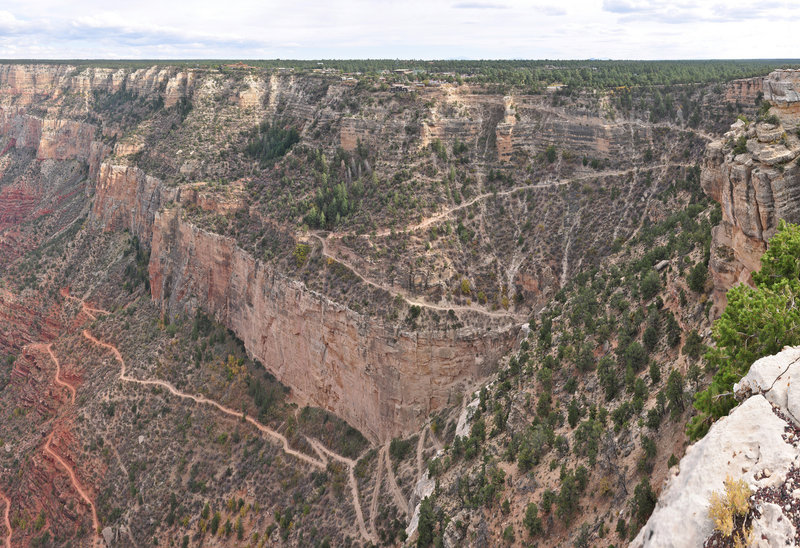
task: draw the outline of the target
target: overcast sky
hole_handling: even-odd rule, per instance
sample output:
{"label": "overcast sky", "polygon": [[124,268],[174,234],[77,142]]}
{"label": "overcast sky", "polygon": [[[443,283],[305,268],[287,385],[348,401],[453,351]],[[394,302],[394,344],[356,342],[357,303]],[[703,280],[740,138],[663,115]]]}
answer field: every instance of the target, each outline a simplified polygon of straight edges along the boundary
{"label": "overcast sky", "polygon": [[332,58],[531,58],[695,59],[700,58],[800,58],[800,2],[732,0],[709,1],[573,0],[286,0],[282,1],[214,0],[3,0],[0,4],[0,58],[215,58],[238,59],[294,58],[301,59]]}

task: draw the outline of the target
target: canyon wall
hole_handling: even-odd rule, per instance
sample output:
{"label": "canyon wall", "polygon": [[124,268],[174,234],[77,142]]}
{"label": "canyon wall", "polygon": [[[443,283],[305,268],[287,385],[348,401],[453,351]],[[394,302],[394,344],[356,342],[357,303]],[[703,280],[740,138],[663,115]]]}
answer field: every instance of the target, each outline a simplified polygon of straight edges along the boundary
{"label": "canyon wall", "polygon": [[[375,440],[410,432],[474,381],[489,373],[517,336],[515,325],[501,332],[467,327],[449,331],[405,331],[401,320],[386,323],[347,308],[274,270],[237,246],[233,239],[211,233],[190,222],[181,201],[189,200],[226,218],[245,208],[235,205],[234,212],[217,210],[191,186],[207,179],[182,171],[165,184],[174,157],[225,164],[219,146],[261,120],[282,119],[298,127],[306,144],[326,150],[354,150],[361,141],[380,151],[381,160],[403,165],[409,150],[442,138],[449,152],[456,139],[468,144],[470,158],[490,162],[540,154],[551,143],[574,157],[603,157],[626,166],[639,155],[641,146],[656,143],[657,131],[635,120],[611,120],[590,112],[578,113],[551,105],[547,97],[481,94],[448,86],[423,90],[428,100],[417,105],[405,94],[385,94],[379,102],[360,101],[350,87],[322,78],[272,74],[267,78],[258,73],[234,79],[211,70],[154,67],[136,70],[60,65],[0,65],[0,129],[3,147],[30,150],[40,162],[78,162],[88,165],[87,197],[93,197],[92,222],[105,230],[129,230],[152,249],[150,270],[153,295],[170,314],[204,308],[238,334],[250,352],[306,401],[334,411]],[[210,145],[201,145],[188,139],[161,146],[186,119]],[[173,109],[159,120],[154,111],[177,104],[183,98],[193,99],[193,118],[183,119]],[[214,136],[212,117],[222,112],[235,121]],[[145,98],[141,111],[113,110],[132,102],[128,94]],[[792,85],[777,79],[768,94],[786,96]],[[40,200],[34,193],[15,194],[10,189],[5,201]],[[137,160],[137,154],[154,150],[165,155],[160,165],[154,157]],[[752,240],[755,247],[765,231],[759,228]],[[11,221],[19,223],[23,212],[16,211]],[[709,154],[707,164],[724,161]],[[101,94],[126,91],[113,99]]]}
{"label": "canyon wall", "polygon": [[180,206],[158,212],[153,228],[150,274],[153,297],[172,313],[204,308],[236,333],[249,351],[283,382],[292,387],[299,399],[335,412],[371,439],[383,441],[412,432],[427,419],[429,413],[453,401],[479,379],[489,374],[517,334],[516,326],[500,331],[484,331],[470,328],[444,332],[408,332],[352,311],[305,287],[301,282],[289,279],[236,246],[232,239],[208,232],[183,219]]}
{"label": "canyon wall", "polygon": [[105,230],[117,230],[128,229],[146,244],[151,240],[153,224],[156,214],[166,202],[177,199],[180,189],[167,187],[158,179],[147,175],[140,169],[134,166],[116,165],[102,162],[96,179],[95,200],[93,207],[93,214]]}
{"label": "canyon wall", "polygon": [[11,64],[0,66],[0,98],[4,96],[13,100],[15,106],[30,106],[36,102],[62,97],[65,93],[86,94],[98,91],[113,93],[123,90],[139,95],[161,96],[167,109],[173,105],[182,97],[189,95],[193,89],[200,70],[181,70],[174,67],[161,67],[155,66],[145,69],[132,70],[92,67],[80,69],[71,65],[33,65]]}
{"label": "canyon wall", "polygon": [[97,128],[91,124],[65,119],[41,118],[27,113],[24,108],[0,106],[0,136],[5,142],[4,149],[15,148],[29,148],[35,150],[37,160],[81,160],[88,164],[92,173],[97,173],[101,159],[111,150],[106,145],[94,139]]}
{"label": "canyon wall", "polygon": [[738,79],[728,83],[725,90],[725,100],[730,103],[746,103],[753,104],[759,96],[759,94],[763,94],[764,78],[760,77],[751,78]]}
{"label": "canyon wall", "polygon": [[[439,332],[405,332],[396,325],[363,316],[285,277],[236,246],[234,240],[208,232],[181,218],[181,187],[168,185],[129,162],[135,135],[110,146],[94,138],[105,132],[100,126],[73,118],[85,118],[88,102],[74,101],[56,118],[48,116],[42,106],[65,103],[66,98],[99,91],[113,93],[123,90],[148,97],[160,96],[167,108],[191,92],[201,80],[196,72],[156,68],[137,70],[83,69],[67,66],[12,65],[0,67],[0,137],[3,148],[27,151],[31,167],[46,162],[76,162],[86,166],[86,197],[93,197],[92,222],[103,230],[128,230],[153,250],[150,268],[153,297],[171,313],[202,308],[218,318],[244,341],[248,351],[294,391],[298,399],[332,410],[375,441],[413,432],[432,412],[451,402],[473,382],[489,374],[516,336],[515,325],[501,332],[466,328]],[[343,93],[337,86],[328,87],[312,82],[301,85],[293,76],[277,76],[264,83],[249,78],[235,97],[241,109],[263,108],[275,112],[279,102],[301,123],[315,117],[306,95],[327,96]],[[43,189],[4,187],[1,200],[20,206],[8,209],[11,221],[20,222],[40,209],[47,193]],[[354,149],[360,132],[373,133],[378,127],[367,121],[342,122],[342,144]],[[183,201],[203,207],[203,196],[193,185],[185,186]],[[383,130],[385,136],[406,134],[403,121]],[[320,123],[331,124],[334,115],[325,113]]]}
{"label": "canyon wall", "polygon": [[[800,72],[783,70],[773,72],[763,80],[764,98],[773,105],[769,113],[776,115],[778,123],[736,121],[722,140],[709,144],[703,162],[701,180],[705,192],[721,204],[722,222],[713,229],[709,268],[714,284],[714,311],[717,316],[726,304],[725,292],[736,283],[752,283],[751,273],[759,268],[761,256],[765,250],[767,241],[775,232],[781,219],[791,222],[800,222],[800,166],[794,161],[800,153],[800,138],[794,131],[797,126],[796,112],[800,109]],[[733,150],[738,142],[746,142],[746,150]]]}

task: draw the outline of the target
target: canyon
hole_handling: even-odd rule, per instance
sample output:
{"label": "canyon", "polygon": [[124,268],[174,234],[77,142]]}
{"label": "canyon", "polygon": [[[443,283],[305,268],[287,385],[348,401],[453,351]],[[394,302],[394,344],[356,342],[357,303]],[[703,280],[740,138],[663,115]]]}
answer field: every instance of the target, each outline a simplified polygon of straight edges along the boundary
{"label": "canyon", "polygon": [[[86,108],[76,99],[98,93],[118,93],[123,89],[134,96],[159,99],[167,109],[183,98],[217,90],[221,86],[218,76],[165,68],[119,72],[96,68],[77,72],[75,68],[15,65],[3,68],[0,83],[11,106],[2,108],[4,141],[15,150],[36,149],[36,160],[78,161],[87,164],[86,191],[93,199],[90,221],[107,230],[128,230],[153,250],[150,269],[154,297],[163,303],[168,314],[205,309],[237,332],[250,352],[296,391],[299,398],[334,411],[376,441],[412,432],[427,416],[489,373],[517,336],[519,324],[494,322],[488,334],[469,326],[445,333],[435,329],[412,333],[399,326],[383,325],[313,291],[305,290],[237,248],[237,241],[198,229],[177,210],[162,212],[166,204],[186,204],[180,195],[188,190],[148,174],[130,161],[129,137],[123,137],[115,119],[103,120],[99,126],[71,120],[40,118],[24,111],[33,102],[61,101],[81,112]],[[443,102],[422,125],[422,141],[413,147],[424,147],[433,139],[478,143],[494,130],[510,134],[499,154],[506,160],[512,150],[521,155],[557,142],[575,154],[600,153],[617,159],[636,142],[657,139],[648,125],[603,122],[600,118],[566,116],[530,98],[504,98],[446,93],[436,95]],[[301,123],[308,123],[312,115],[295,78],[271,76],[268,81],[242,80],[230,108],[242,119],[252,118],[253,105],[241,105],[237,98],[248,89],[270,94],[256,103],[267,116],[276,103],[284,102]],[[355,133],[346,117],[336,144],[346,150],[356,143],[397,142],[404,128],[384,125],[367,117]],[[539,302],[554,290],[569,272],[570,257],[554,257],[551,265],[536,265],[535,270],[544,270],[537,280],[511,280],[510,290],[520,284],[533,289]],[[37,214],[23,209],[13,214],[18,222]],[[464,110],[477,113],[477,121],[467,121]],[[15,204],[33,203],[36,194],[30,191],[30,203],[15,197]],[[325,97],[345,93],[331,86]],[[570,247],[553,244],[551,253]]]}
{"label": "canyon", "polygon": [[[650,233],[689,206],[696,209],[675,231],[688,241],[714,217],[695,184],[722,204],[722,223],[713,231],[710,266],[717,309],[731,284],[747,280],[779,218],[794,219],[796,156],[797,72],[783,71],[718,86],[697,85],[685,93],[702,117],[694,127],[677,115],[656,121],[644,107],[625,112],[614,104],[616,93],[500,93],[480,84],[426,86],[401,94],[377,83],[354,86],[335,76],[267,70],[172,66],[138,68],[42,64],[0,64],[0,358],[8,362],[0,381],[6,424],[0,429],[4,534],[16,545],[42,541],[136,545],[175,542],[235,544],[233,535],[256,535],[252,543],[357,545],[402,543],[408,523],[425,519],[420,493],[433,494],[431,477],[454,445],[456,424],[470,437],[467,407],[496,375],[503,375],[543,332],[546,320],[564,330],[569,320],[557,308],[594,283],[598,272],[632,261],[669,237]],[[705,332],[709,325],[701,295],[685,295],[684,266],[703,259],[694,246],[681,258],[662,258],[659,304],[684,330]],[[566,363],[588,352],[596,362],[620,344],[587,336],[556,331],[553,354]],[[532,410],[540,391],[519,392],[498,404],[519,430],[538,421]],[[741,123],[717,141],[735,103],[753,117],[760,91],[782,124]],[[471,533],[491,544],[502,536],[501,517],[464,510]],[[618,493],[595,507],[599,519],[624,502],[633,480],[609,463]],[[263,134],[283,139],[294,130],[297,139],[267,161],[248,152]],[[686,374],[691,360],[678,350],[658,347],[653,356]],[[442,475],[441,505],[456,514],[459,479]],[[658,450],[681,452],[685,439],[672,424]],[[631,449],[606,460],[623,462],[638,446],[626,428],[614,442]],[[600,394],[598,380],[582,374],[575,377],[591,399]],[[641,272],[613,283],[637,285],[625,298],[638,299]],[[340,210],[326,223],[310,216],[334,203]],[[747,152],[732,156],[727,147],[744,134]],[[573,394],[558,386],[556,409],[565,409]],[[508,495],[516,516],[524,505],[522,491]],[[508,464],[509,485],[530,479]],[[576,531],[554,525],[554,545]],[[452,546],[467,538],[443,522]]]}

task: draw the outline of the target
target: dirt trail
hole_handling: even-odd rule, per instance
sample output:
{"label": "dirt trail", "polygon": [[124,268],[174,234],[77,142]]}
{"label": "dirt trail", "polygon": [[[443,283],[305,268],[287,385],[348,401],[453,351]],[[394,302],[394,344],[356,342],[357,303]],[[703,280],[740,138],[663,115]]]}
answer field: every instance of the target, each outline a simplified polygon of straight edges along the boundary
{"label": "dirt trail", "polygon": [[327,467],[328,460],[327,456],[324,451],[322,444],[318,440],[311,438],[307,436],[304,436],[305,438],[320,458],[320,459]]}
{"label": "dirt trail", "polygon": [[385,457],[387,446],[383,446],[378,455],[375,483],[373,490],[370,511],[370,528],[373,535],[377,536],[376,523],[381,484],[383,480],[382,476],[383,468],[383,464]]}
{"label": "dirt trail", "polygon": [[[552,188],[566,185],[576,182],[591,180],[611,176],[620,176],[636,172],[668,167],[691,167],[695,164],[685,163],[667,163],[663,164],[646,165],[620,170],[614,170],[595,172],[566,179],[517,186],[503,191],[493,192],[485,192],[477,195],[467,201],[444,210],[429,217],[418,223],[399,229],[394,230],[394,234],[413,232],[417,230],[426,228],[447,218],[455,212],[469,207],[477,202],[493,196],[507,196],[526,190]],[[375,233],[376,238],[392,235],[393,229],[382,229]],[[332,239],[339,239],[349,233],[332,233],[328,236]]]}
{"label": "dirt trail", "polygon": [[[194,395],[183,392],[174,387],[171,383],[159,380],[141,380],[127,376],[125,362],[121,354],[115,346],[98,340],[85,329],[82,333],[86,339],[95,344],[110,350],[121,365],[121,372],[119,378],[124,381],[149,386],[158,386],[168,390],[171,394],[184,399],[189,399],[197,403],[209,405],[228,415],[238,419],[242,419],[243,413],[222,405],[215,401],[200,395]],[[246,415],[244,419],[262,432],[277,440],[283,447],[284,452],[319,468],[324,468],[326,463],[291,448],[286,437]]]}
{"label": "dirt trail", "polygon": [[[349,467],[349,482],[351,489],[353,499],[353,503],[355,508],[359,527],[363,537],[373,543],[377,543],[378,539],[375,533],[369,533],[366,528],[363,512],[359,501],[358,488],[357,482],[355,476],[354,469],[358,459],[354,460],[335,453],[317,441],[319,450],[320,450],[332,459],[343,463]],[[365,452],[369,451],[369,447]]]}
{"label": "dirt trail", "polygon": [[13,534],[13,530],[11,526],[10,517],[10,509],[11,501],[4,493],[0,492],[0,498],[4,503],[4,524],[6,529],[5,544],[6,548],[11,548],[11,539]]}
{"label": "dirt trail", "polygon": [[85,301],[71,295],[69,289],[70,288],[62,288],[60,291],[61,295],[66,299],[74,301],[80,303],[82,311],[93,320],[97,320],[97,315],[100,314],[106,315],[111,313],[106,310],[101,308],[97,308],[87,305]]}
{"label": "dirt trail", "polygon": [[391,460],[388,453],[389,443],[383,448],[385,449],[383,457],[389,483],[390,489],[395,499],[395,501],[398,505],[406,514],[410,519],[410,512],[408,502],[397,484],[395,475],[391,464]]}
{"label": "dirt trail", "polygon": [[149,386],[158,386],[163,388],[178,397],[214,407],[223,413],[238,419],[244,419],[260,431],[277,441],[281,445],[284,452],[317,468],[325,469],[328,463],[323,455],[343,463],[349,468],[349,481],[352,493],[353,503],[356,513],[359,529],[364,538],[373,542],[377,542],[377,535],[371,534],[367,530],[359,500],[358,489],[354,473],[355,461],[332,451],[313,438],[305,437],[320,456],[320,460],[291,448],[286,437],[259,422],[252,417],[244,415],[240,412],[223,405],[202,395],[194,395],[183,392],[174,387],[171,383],[159,380],[143,380],[130,377],[126,375],[126,364],[119,350],[112,344],[103,342],[94,337],[88,330],[83,330],[83,336],[89,341],[112,352],[121,366],[119,380]]}
{"label": "dirt trail", "polygon": [[60,363],[52,349],[52,343],[45,345],[41,343],[37,343],[39,344],[31,345],[31,347],[44,347],[51,359],[56,364],[56,370],[55,383],[66,388],[70,391],[71,399],[71,403],[74,404],[76,399],[76,388],[71,384],[66,381],[61,379],[61,372]]}
{"label": "dirt trail", "polygon": [[44,447],[44,451],[53,457],[66,471],[70,478],[73,485],[80,496],[89,506],[92,512],[93,530],[93,534],[95,541],[99,541],[98,533],[100,524],[94,503],[84,489],[80,486],[75,473],[71,466],[51,448],[51,442],[55,432],[51,432],[47,439],[46,443]]}
{"label": "dirt trail", "polygon": [[439,439],[438,438],[431,429],[429,436],[437,451],[443,451],[443,446]]}
{"label": "dirt trail", "polygon": [[[577,182],[612,176],[621,176],[643,170],[649,170],[658,168],[665,169],[671,167],[690,167],[694,164],[682,163],[667,163],[593,173],[567,179],[519,186],[499,192],[487,192],[480,194],[461,204],[444,210],[427,218],[420,222],[395,231],[394,234],[411,233],[447,219],[455,212],[466,208],[480,201],[492,196],[508,196],[525,190],[549,188],[562,186]],[[324,238],[315,231],[310,234],[321,242],[323,255],[341,264],[353,272],[363,282],[376,288],[384,290],[393,295],[402,297],[409,304],[437,310],[471,311],[492,317],[511,318],[517,321],[526,321],[527,315],[509,312],[492,312],[478,306],[450,305],[438,305],[415,299],[401,288],[373,281],[360,272],[353,264],[333,253],[327,242],[343,238],[348,233],[329,233]],[[392,229],[383,229],[375,233],[375,237],[384,237],[393,233]],[[562,271],[562,280],[565,275]]]}
{"label": "dirt trail", "polygon": [[402,298],[410,305],[416,305],[421,307],[443,311],[451,310],[476,312],[490,317],[509,318],[519,321],[523,321],[528,317],[523,314],[518,314],[506,311],[498,312],[489,311],[477,306],[451,305],[438,305],[418,300],[409,295],[404,289],[373,281],[369,279],[355,268],[355,266],[331,253],[327,244],[327,239],[315,233],[310,234],[321,242],[322,248],[322,254],[344,266],[350,270],[360,279],[365,283],[379,289],[386,291],[391,294]]}

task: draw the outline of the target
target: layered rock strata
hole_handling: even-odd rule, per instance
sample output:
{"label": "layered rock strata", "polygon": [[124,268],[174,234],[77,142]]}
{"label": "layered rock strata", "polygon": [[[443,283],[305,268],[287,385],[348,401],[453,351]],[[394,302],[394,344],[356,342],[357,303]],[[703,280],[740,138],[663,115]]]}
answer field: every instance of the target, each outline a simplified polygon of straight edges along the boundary
{"label": "layered rock strata", "polygon": [[763,82],[764,98],[772,104],[770,114],[776,116],[761,122],[737,121],[723,139],[710,144],[704,158],[701,179],[705,192],[722,206],[722,223],[713,229],[709,268],[713,279],[715,311],[717,315],[725,306],[725,292],[736,283],[752,283],[751,273],[759,268],[759,261],[769,239],[775,232],[781,219],[793,222],[800,222],[800,168],[795,161],[800,154],[800,138],[795,131],[798,125],[796,112],[800,112],[800,71],[774,71]]}
{"label": "layered rock strata", "polygon": [[454,331],[408,332],[381,321],[363,316],[305,287],[302,282],[291,280],[238,247],[232,239],[208,232],[183,219],[179,206],[156,213],[153,229],[150,275],[153,295],[169,312],[192,311],[199,306],[208,311],[240,337],[248,350],[282,381],[292,387],[300,399],[335,412],[373,440],[384,440],[412,432],[431,412],[451,402],[472,383],[489,374],[516,335],[517,327],[488,332],[469,328]]}

